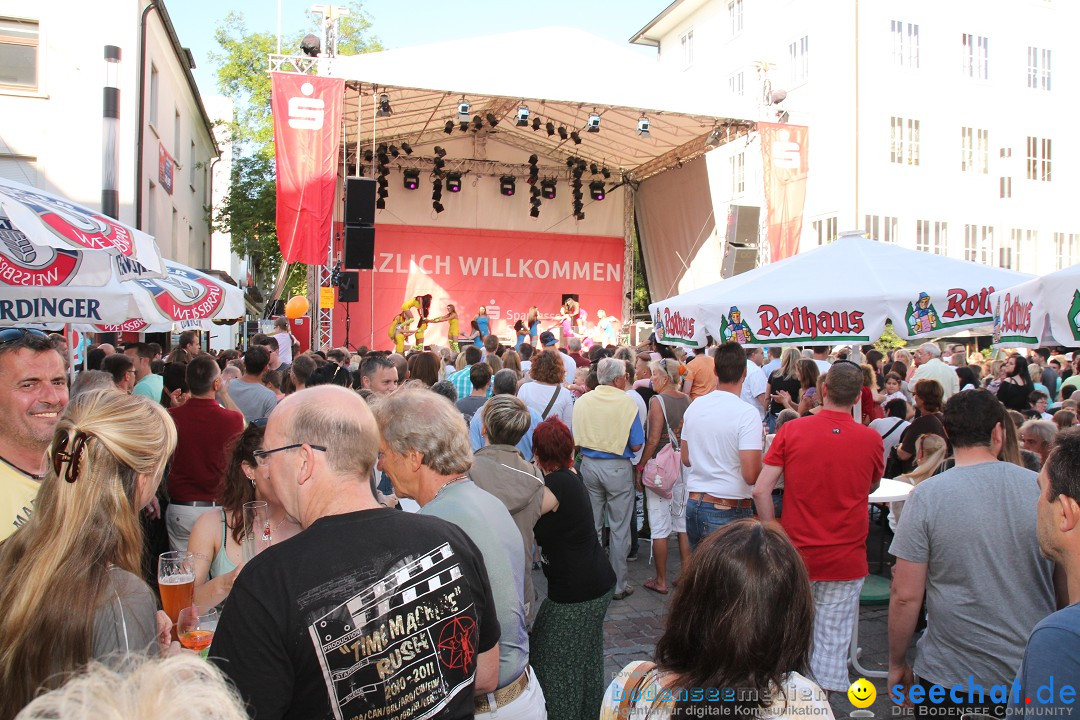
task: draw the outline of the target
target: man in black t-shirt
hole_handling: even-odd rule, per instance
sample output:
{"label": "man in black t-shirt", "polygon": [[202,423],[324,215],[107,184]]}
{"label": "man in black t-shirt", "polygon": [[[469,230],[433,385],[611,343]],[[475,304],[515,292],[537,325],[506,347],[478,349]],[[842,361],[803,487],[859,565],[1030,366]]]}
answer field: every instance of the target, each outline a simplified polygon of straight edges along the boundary
{"label": "man in black t-shirt", "polygon": [[233,682],[256,720],[324,718],[345,719],[472,718],[475,694],[494,691],[498,681],[500,628],[483,559],[477,547],[458,527],[437,518],[401,513],[377,505],[368,480],[376,459],[379,437],[372,415],[361,397],[338,386],[318,386],[288,397],[271,414],[257,462],[269,470],[271,487],[288,514],[304,527],[304,532],[257,555],[240,573],[229,596],[210,651],[211,658]]}

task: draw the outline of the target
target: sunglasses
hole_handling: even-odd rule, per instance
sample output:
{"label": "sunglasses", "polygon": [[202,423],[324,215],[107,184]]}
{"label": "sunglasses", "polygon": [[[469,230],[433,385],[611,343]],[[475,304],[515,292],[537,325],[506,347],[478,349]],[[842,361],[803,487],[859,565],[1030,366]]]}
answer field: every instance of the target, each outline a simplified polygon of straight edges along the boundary
{"label": "sunglasses", "polygon": [[0,346],[20,341],[27,335],[32,336],[47,337],[46,333],[40,330],[31,328],[25,328],[13,327],[0,330]]}

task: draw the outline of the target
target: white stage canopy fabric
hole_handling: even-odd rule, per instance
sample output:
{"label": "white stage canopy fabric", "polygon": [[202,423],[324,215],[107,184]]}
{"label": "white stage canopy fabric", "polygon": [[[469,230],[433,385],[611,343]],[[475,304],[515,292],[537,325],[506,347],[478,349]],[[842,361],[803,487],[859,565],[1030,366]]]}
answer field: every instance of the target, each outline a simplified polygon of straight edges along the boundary
{"label": "white stage canopy fabric", "polygon": [[990,300],[994,315],[993,343],[999,347],[1080,347],[1080,263],[1038,278],[994,292]]}
{"label": "white stage canopy fabric", "polygon": [[866,239],[859,233],[843,233],[835,242],[702,288],[649,305],[659,340],[669,344],[703,346],[707,334],[720,342],[734,339],[747,346],[865,344],[880,338],[887,320],[891,320],[897,335],[912,342],[977,329],[990,330],[994,321],[990,297],[994,290],[1031,279],[1031,275],[903,248],[895,245]]}

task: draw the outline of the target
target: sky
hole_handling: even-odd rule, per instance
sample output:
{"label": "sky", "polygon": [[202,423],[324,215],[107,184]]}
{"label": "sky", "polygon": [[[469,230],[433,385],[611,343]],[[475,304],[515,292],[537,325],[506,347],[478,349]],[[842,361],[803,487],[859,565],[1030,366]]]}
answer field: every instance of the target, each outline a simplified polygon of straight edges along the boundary
{"label": "sky", "polygon": [[[577,27],[607,40],[634,48],[627,41],[667,6],[670,0],[487,0],[479,3],[444,0],[365,0],[364,7],[371,20],[373,32],[387,49],[556,25]],[[182,45],[191,49],[196,61],[195,78],[203,95],[219,94],[215,78],[215,68],[208,54],[216,49],[213,33],[230,11],[242,13],[249,29],[277,32],[277,4],[275,0],[171,0],[167,7]],[[310,0],[280,0],[282,5],[282,33],[285,38],[308,26],[308,10],[314,3]],[[655,49],[641,47],[637,51],[654,56]],[[463,57],[469,52],[463,47]]]}

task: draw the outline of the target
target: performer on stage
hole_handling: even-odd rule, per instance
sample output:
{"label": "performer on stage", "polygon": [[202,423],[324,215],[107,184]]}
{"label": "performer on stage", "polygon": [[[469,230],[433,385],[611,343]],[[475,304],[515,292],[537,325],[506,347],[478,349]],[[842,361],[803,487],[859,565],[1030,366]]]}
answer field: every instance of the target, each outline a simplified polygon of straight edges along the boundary
{"label": "performer on stage", "polygon": [[483,337],[484,337],[480,331],[479,325],[476,319],[475,319],[470,322],[471,326],[471,330],[470,334],[461,336],[460,340],[467,343],[470,343],[478,347],[483,347]]}
{"label": "performer on stage", "polygon": [[490,326],[490,321],[487,314],[487,310],[485,306],[480,306],[477,315],[474,320],[481,335],[481,342],[477,344],[482,345],[482,339],[491,333]]}
{"label": "performer on stage", "polygon": [[538,342],[539,328],[540,323],[539,316],[539,310],[537,306],[533,306],[529,308],[526,321],[528,326],[529,337],[529,341],[532,346],[536,347]]}
{"label": "performer on stage", "polygon": [[616,329],[615,318],[606,314],[603,309],[597,309],[597,322],[594,335],[595,340],[604,346],[616,344],[617,333]]}
{"label": "performer on stage", "polygon": [[430,320],[430,323],[448,322],[448,343],[451,350],[455,353],[459,351],[458,341],[459,337],[459,321],[454,304],[448,304],[446,307],[447,312],[443,316]]}
{"label": "performer on stage", "polygon": [[388,328],[388,336],[395,342],[395,352],[403,355],[406,337],[413,332],[409,328],[413,318],[410,312],[404,310],[400,313],[395,315]]}
{"label": "performer on stage", "polygon": [[[428,319],[432,297],[429,293],[421,296],[416,296],[402,305],[402,314],[408,316],[410,323],[413,317],[411,311],[416,308],[418,315],[417,319],[418,323],[414,335],[415,347],[419,350],[423,350],[424,337],[429,320]],[[403,353],[403,340],[401,344],[395,352]]]}
{"label": "performer on stage", "polygon": [[514,326],[516,335],[515,350],[520,350],[520,348],[525,339],[529,337],[529,331],[522,320],[517,320]]}

